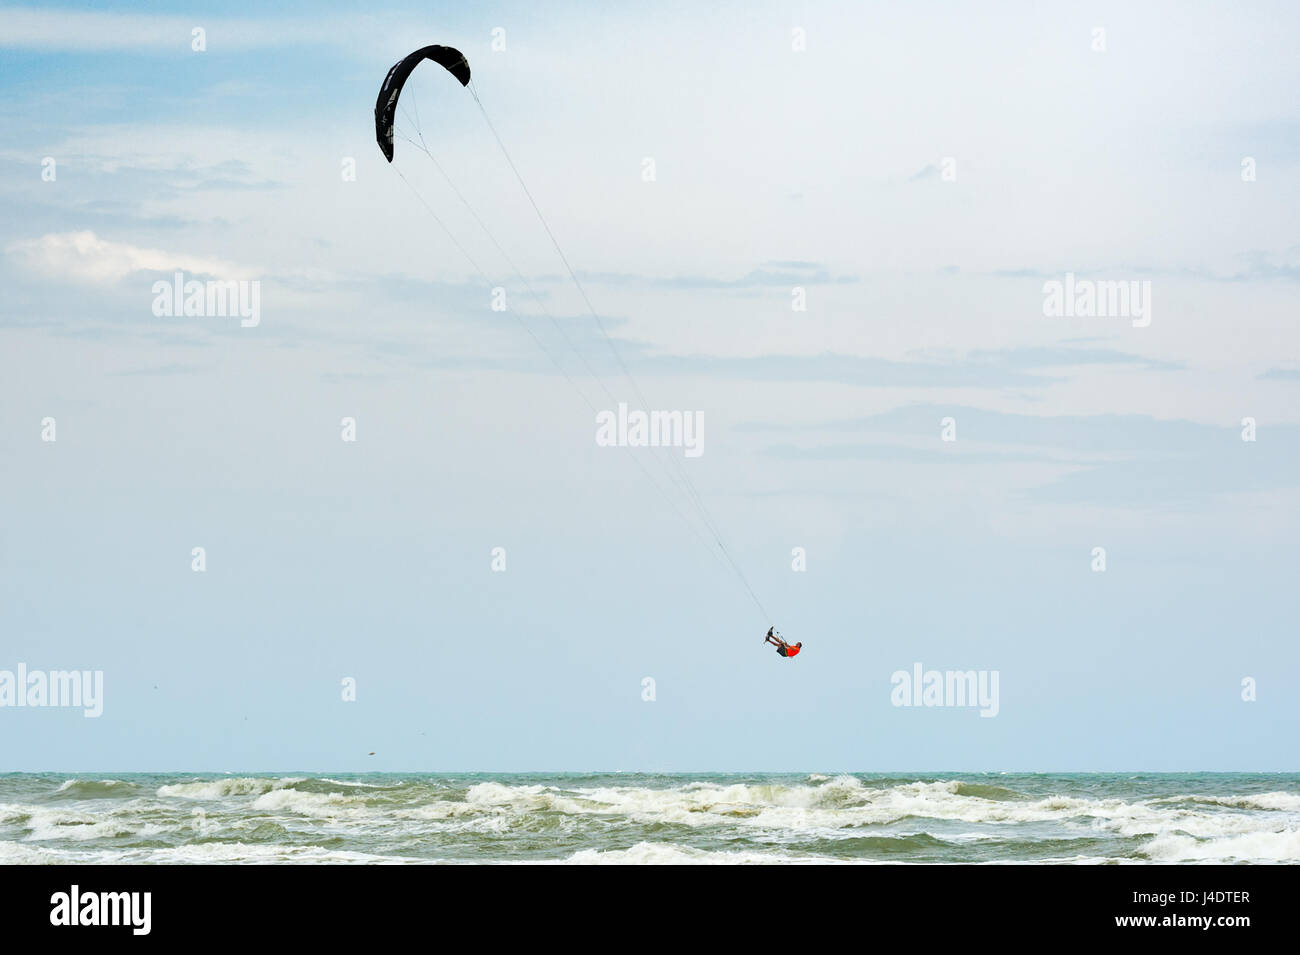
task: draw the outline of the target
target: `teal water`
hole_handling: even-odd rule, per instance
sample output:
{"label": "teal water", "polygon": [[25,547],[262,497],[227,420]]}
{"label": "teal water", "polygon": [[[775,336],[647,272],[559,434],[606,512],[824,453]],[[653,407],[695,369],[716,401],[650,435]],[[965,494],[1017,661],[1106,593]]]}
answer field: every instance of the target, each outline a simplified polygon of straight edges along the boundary
{"label": "teal water", "polygon": [[1300,862],[1300,774],[741,774],[649,775],[621,774],[261,774],[0,775],[0,863],[856,863],[1289,863]]}

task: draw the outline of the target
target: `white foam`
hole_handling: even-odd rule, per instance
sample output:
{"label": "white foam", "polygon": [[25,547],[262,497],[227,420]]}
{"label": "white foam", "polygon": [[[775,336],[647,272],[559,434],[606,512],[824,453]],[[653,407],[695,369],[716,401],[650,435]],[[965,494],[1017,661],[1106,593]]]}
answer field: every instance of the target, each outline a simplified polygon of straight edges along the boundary
{"label": "white foam", "polygon": [[28,841],[90,841],[99,839],[124,837],[149,838],[163,834],[167,830],[155,824],[116,815],[100,815],[39,807],[32,807],[25,825]]}
{"label": "white foam", "polygon": [[234,777],[225,779],[163,785],[157,790],[157,795],[167,797],[214,800],[230,796],[257,795],[303,782],[303,778],[286,778],[274,779],[247,777]]}
{"label": "white foam", "polygon": [[0,804],[0,823],[6,823],[19,822],[24,820],[30,815],[31,809],[27,807],[17,804]]}
{"label": "white foam", "polygon": [[598,865],[724,865],[747,864],[825,864],[835,861],[819,857],[801,857],[768,853],[711,851],[665,843],[640,842],[630,848],[621,850],[580,850],[564,860],[567,864]]}
{"label": "white foam", "polygon": [[1300,794],[1277,791],[1265,793],[1221,796],[1201,795],[1192,795],[1184,797],[1173,797],[1181,801],[1236,808],[1300,813]]}
{"label": "white foam", "polygon": [[135,784],[125,781],[110,779],[97,780],[77,779],[68,779],[59,786],[55,793],[60,793],[79,788],[83,788],[88,785],[110,787],[123,787],[127,789],[135,789]]}
{"label": "white foam", "polygon": [[296,846],[214,842],[159,849],[129,850],[118,855],[113,861],[124,863],[183,864],[423,864],[432,860],[329,849],[313,846]]}
{"label": "white foam", "polygon": [[1156,862],[1227,862],[1232,861],[1255,862],[1300,862],[1300,829],[1289,828],[1281,831],[1269,832],[1249,832],[1217,839],[1199,840],[1191,836],[1178,834],[1165,834],[1155,838],[1143,848],[1144,855]]}
{"label": "white foam", "polygon": [[11,842],[0,842],[0,864],[7,865],[43,865],[56,864],[63,861],[58,853],[42,847],[28,846]]}
{"label": "white foam", "polygon": [[251,805],[255,810],[288,812],[321,818],[340,818],[358,814],[356,810],[365,808],[362,797],[335,793],[305,792],[290,788],[275,788],[258,796]]}
{"label": "white foam", "polygon": [[361,781],[338,780],[327,777],[322,777],[320,781],[327,784],[349,787],[376,789],[396,789],[401,787],[383,784],[360,782]]}

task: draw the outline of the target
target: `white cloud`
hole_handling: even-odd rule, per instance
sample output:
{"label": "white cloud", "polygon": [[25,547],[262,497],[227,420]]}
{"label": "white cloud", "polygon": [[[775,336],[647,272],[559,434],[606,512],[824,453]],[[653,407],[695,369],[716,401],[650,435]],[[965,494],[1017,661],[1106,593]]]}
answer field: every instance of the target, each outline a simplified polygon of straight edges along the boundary
{"label": "white cloud", "polygon": [[158,51],[190,55],[193,28],[204,29],[208,51],[240,50],[304,44],[336,47],[354,52],[372,43],[376,50],[390,50],[391,40],[385,42],[383,36],[403,37],[421,33],[422,21],[404,23],[392,17],[378,17],[383,26],[375,35],[358,41],[356,17],[331,16],[255,19],[222,18],[206,12],[160,15],[95,11],[9,7],[0,9],[0,47],[43,50]]}
{"label": "white cloud", "polygon": [[95,233],[88,231],[46,234],[38,238],[13,241],[6,246],[6,254],[22,267],[42,275],[92,283],[113,283],[135,272],[181,272],[217,276],[225,279],[256,278],[254,270],[224,260],[140,247],[99,238]]}
{"label": "white cloud", "polygon": [[[217,22],[206,16],[157,16],[88,11],[9,8],[0,10],[0,46],[16,48],[100,50],[125,49],[174,49],[180,52],[190,52],[191,31],[195,26],[207,28]],[[265,45],[274,41],[266,24],[219,21],[227,35],[240,46]]]}

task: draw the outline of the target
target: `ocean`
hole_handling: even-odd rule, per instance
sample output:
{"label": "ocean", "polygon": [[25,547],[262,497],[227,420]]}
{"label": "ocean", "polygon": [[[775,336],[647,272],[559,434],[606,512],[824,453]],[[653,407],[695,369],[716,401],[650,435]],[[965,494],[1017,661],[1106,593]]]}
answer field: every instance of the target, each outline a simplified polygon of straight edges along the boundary
{"label": "ocean", "polygon": [[148,774],[78,775],[0,774],[0,863],[288,864],[553,863],[592,864],[1095,863],[1300,863],[1300,774],[340,774]]}

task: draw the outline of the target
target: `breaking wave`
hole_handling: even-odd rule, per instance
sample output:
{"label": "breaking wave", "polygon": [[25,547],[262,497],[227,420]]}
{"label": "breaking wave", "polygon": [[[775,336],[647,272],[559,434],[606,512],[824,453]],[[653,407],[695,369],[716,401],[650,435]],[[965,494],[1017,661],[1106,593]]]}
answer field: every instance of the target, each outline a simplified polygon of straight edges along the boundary
{"label": "breaking wave", "polygon": [[300,776],[141,776],[103,780],[0,776],[0,863],[97,862],[425,862],[729,864],[831,862],[1300,862],[1300,781],[1261,777],[1238,782],[1220,777],[873,776],[815,774],[773,777],[600,775],[564,776],[368,776],[362,779]]}

